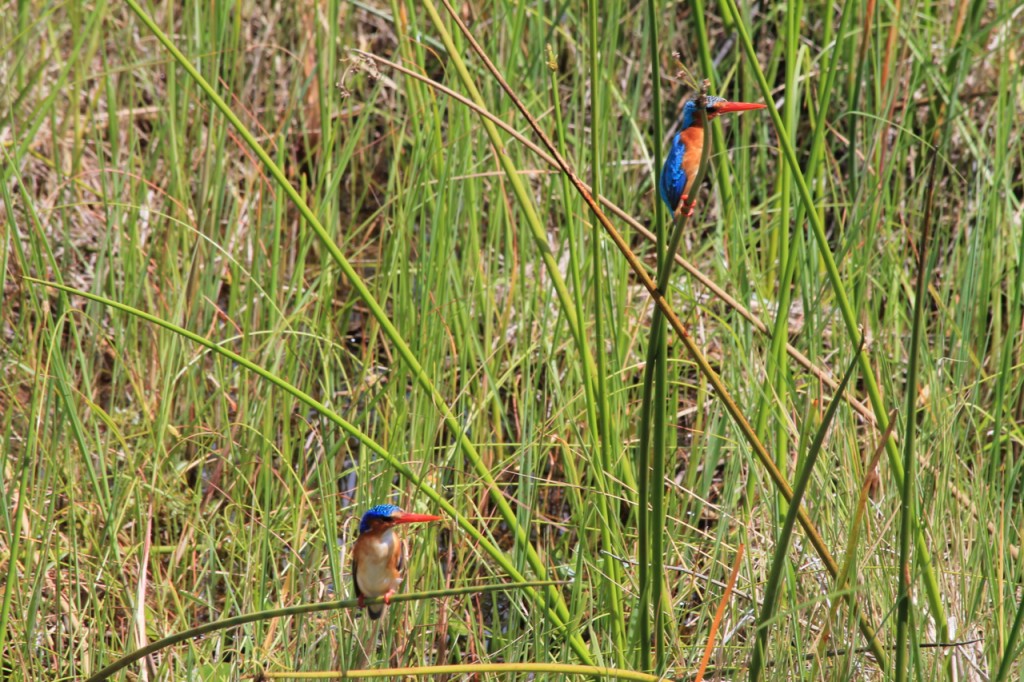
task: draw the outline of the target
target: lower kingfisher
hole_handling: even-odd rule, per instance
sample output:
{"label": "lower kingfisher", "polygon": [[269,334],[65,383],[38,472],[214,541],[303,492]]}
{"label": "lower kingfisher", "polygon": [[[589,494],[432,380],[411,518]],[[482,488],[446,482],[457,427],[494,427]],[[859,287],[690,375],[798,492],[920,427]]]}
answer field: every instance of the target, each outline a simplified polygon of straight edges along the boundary
{"label": "lower kingfisher", "polygon": [[[704,143],[704,129],[698,113],[698,97],[687,102],[683,108],[682,124],[678,133],[673,136],[671,146],[660,175],[659,188],[661,197],[674,217],[680,212],[687,201],[698,171]],[[766,108],[764,104],[731,102],[719,97],[705,96],[705,112],[709,120],[726,113]],[[688,215],[692,215],[694,206],[691,202]]]}
{"label": "lower kingfisher", "polygon": [[439,516],[410,513],[390,504],[376,505],[362,516],[359,528],[359,535],[354,546],[352,571],[354,586],[360,608],[366,606],[369,617],[373,620],[379,619],[385,608],[384,604],[365,605],[364,599],[383,596],[385,605],[400,586],[406,557],[405,543],[394,531],[394,526],[401,524],[442,520]]}

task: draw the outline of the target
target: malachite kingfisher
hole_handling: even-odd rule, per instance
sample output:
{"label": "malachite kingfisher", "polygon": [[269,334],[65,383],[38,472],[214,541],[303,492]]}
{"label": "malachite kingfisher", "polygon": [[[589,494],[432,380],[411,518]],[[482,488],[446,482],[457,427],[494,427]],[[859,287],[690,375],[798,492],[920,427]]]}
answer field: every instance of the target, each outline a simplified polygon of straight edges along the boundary
{"label": "malachite kingfisher", "polygon": [[399,524],[438,521],[441,517],[432,515],[409,513],[394,505],[385,504],[375,506],[363,514],[360,522],[359,533],[352,552],[352,571],[354,586],[360,608],[365,606],[370,619],[375,620],[380,618],[385,608],[384,604],[365,605],[364,599],[383,596],[386,605],[401,584],[406,558],[406,545],[393,528]]}
{"label": "malachite kingfisher", "polygon": [[[681,212],[692,190],[692,186],[697,174],[704,144],[704,130],[699,112],[698,97],[686,102],[683,108],[682,124],[678,133],[673,136],[671,146],[661,173],[659,183],[660,196],[674,217]],[[710,120],[722,114],[766,108],[764,104],[730,102],[720,97],[704,96],[706,116]],[[688,215],[692,215],[695,203],[690,203]]]}

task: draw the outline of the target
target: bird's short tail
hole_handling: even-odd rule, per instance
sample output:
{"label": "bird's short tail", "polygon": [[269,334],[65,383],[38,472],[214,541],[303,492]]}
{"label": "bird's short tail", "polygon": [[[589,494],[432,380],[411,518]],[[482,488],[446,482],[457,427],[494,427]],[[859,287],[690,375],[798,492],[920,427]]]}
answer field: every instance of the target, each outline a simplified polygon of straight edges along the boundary
{"label": "bird's short tail", "polygon": [[367,614],[371,620],[378,620],[382,615],[385,608],[386,608],[384,604],[369,604],[366,608]]}

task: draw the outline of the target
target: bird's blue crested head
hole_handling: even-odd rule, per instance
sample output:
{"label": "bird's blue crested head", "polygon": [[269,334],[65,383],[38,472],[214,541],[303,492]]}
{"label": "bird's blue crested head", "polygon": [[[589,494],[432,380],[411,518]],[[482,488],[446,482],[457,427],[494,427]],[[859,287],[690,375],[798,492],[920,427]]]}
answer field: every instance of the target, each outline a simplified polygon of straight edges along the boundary
{"label": "bird's blue crested head", "polygon": [[[681,129],[686,129],[695,124],[699,124],[698,108],[697,103],[698,98],[693,98],[685,103],[683,109],[683,116]],[[726,102],[724,98],[709,95],[704,98],[705,102],[705,109],[709,119],[714,117],[717,113],[715,108],[720,104]]]}
{"label": "bird's blue crested head", "polygon": [[389,504],[381,504],[373,507],[364,513],[360,521],[359,532],[364,533],[369,531],[375,521],[389,521],[398,512],[402,510],[397,506]]}

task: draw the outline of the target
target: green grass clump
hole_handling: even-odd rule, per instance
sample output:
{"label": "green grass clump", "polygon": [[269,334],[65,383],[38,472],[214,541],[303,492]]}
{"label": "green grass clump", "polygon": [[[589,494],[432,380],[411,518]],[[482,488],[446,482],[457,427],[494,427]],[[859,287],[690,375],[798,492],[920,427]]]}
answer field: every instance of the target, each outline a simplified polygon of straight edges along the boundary
{"label": "green grass clump", "polygon": [[[115,679],[207,679],[389,668],[389,675],[695,676],[735,555],[745,548],[706,678],[941,679],[1021,676],[1021,483],[1024,124],[1017,4],[649,3],[471,3],[450,8],[432,3],[15,3],[0,14],[0,152],[3,296],[0,306],[0,679],[83,679],[165,636],[180,640],[113,674]],[[708,175],[656,312],[648,290],[673,256],[644,235],[672,233],[656,198],[657,164],[683,100],[706,77],[712,93],[772,107],[710,123]],[[350,548],[360,512],[382,500],[446,515],[447,523],[414,531],[405,592],[434,595],[393,605],[378,628],[346,605],[298,614],[310,604],[348,598]],[[803,526],[787,542],[785,485],[805,474]],[[600,220],[554,156],[589,185],[610,222]],[[836,382],[856,359],[846,402],[835,403]],[[536,119],[548,148],[519,107]]]}

